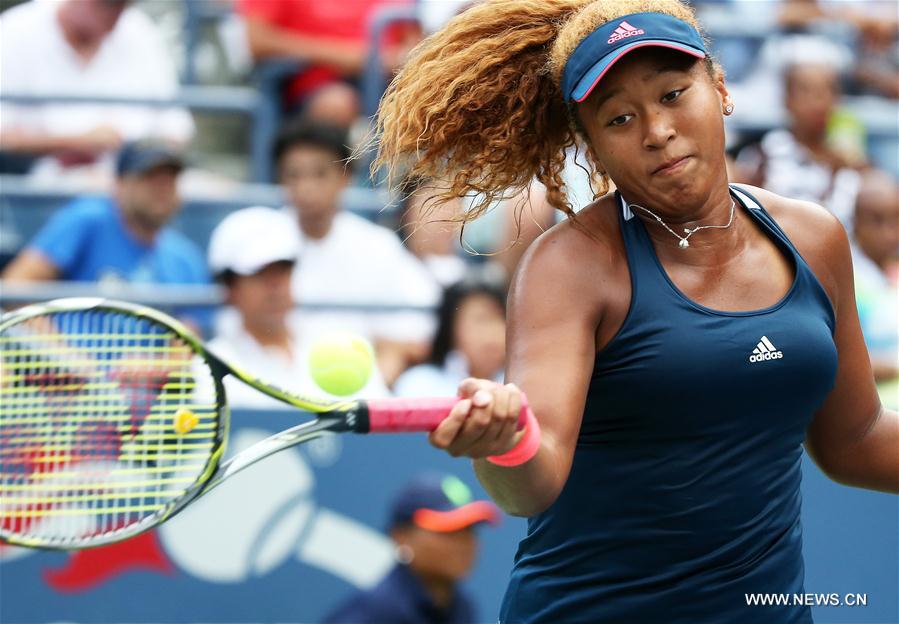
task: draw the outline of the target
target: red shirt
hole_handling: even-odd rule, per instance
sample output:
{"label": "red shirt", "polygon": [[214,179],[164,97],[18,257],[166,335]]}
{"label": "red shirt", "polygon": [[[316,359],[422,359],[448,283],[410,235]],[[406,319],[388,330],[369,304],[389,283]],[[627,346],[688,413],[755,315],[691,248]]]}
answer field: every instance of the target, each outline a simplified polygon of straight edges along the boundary
{"label": "red shirt", "polygon": [[[239,0],[238,8],[241,14],[268,22],[274,26],[306,36],[345,40],[354,43],[363,43],[367,40],[369,25],[377,9],[386,6],[407,6],[414,0]],[[325,65],[310,65],[299,74],[290,85],[287,96],[289,101],[295,101],[307,95],[319,87],[338,79],[341,75],[335,70]]]}

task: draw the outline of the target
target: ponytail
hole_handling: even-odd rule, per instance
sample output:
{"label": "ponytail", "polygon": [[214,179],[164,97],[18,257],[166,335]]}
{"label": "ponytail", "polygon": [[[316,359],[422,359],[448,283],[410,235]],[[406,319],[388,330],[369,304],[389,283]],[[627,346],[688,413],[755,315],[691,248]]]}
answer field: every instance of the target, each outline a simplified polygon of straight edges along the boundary
{"label": "ponytail", "polygon": [[379,152],[373,167],[385,166],[392,184],[399,175],[442,180],[440,200],[476,194],[479,199],[461,219],[466,222],[478,217],[497,201],[526,190],[535,178],[546,187],[548,203],[572,216],[562,176],[566,150],[576,144],[576,137],[562,93],[549,68],[549,55],[562,24],[593,0],[493,0],[474,6],[455,18],[443,29],[420,44],[386,92],[377,115],[377,131],[380,136]]}

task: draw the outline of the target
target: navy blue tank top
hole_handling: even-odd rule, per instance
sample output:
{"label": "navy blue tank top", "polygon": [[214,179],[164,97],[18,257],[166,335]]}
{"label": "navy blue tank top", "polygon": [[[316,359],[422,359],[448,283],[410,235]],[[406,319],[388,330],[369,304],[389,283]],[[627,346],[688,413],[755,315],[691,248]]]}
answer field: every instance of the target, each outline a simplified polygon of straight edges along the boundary
{"label": "navy blue tank top", "polygon": [[807,426],[834,384],[837,366],[832,305],[813,272],[767,212],[746,192],[731,186],[739,210],[750,216],[793,263],[795,278],[786,296],[769,308],[743,312],[716,311],[688,299],[666,275],[642,221],[617,197],[632,286],[631,304],[620,330],[596,358],[570,475],[557,501],[546,511],[529,519],[527,536],[520,543],[499,619],[503,623],[543,622],[731,624],[812,622],[808,606],[748,606],[745,593],[803,594],[804,588],[800,510],[801,453]]}

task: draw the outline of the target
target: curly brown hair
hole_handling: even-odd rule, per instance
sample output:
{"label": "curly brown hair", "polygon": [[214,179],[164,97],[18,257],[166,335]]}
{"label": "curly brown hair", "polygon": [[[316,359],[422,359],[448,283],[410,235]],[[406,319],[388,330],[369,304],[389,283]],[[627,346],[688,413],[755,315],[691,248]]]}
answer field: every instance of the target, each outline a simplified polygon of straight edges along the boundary
{"label": "curly brown hair", "polygon": [[412,53],[408,62],[389,86],[378,110],[376,130],[381,144],[372,170],[385,166],[390,184],[405,176],[446,180],[439,199],[475,194],[480,198],[461,219],[470,222],[503,198],[525,191],[535,178],[547,188],[547,200],[553,206],[573,218],[562,175],[568,148],[586,145],[595,197],[608,193],[608,181],[584,137],[561,92],[560,81],[566,61],[581,40],[600,25],[625,15],[641,12],[657,12],[671,15],[699,28],[691,9],[679,0],[490,0],[476,5],[454,18],[445,28],[423,41]]}

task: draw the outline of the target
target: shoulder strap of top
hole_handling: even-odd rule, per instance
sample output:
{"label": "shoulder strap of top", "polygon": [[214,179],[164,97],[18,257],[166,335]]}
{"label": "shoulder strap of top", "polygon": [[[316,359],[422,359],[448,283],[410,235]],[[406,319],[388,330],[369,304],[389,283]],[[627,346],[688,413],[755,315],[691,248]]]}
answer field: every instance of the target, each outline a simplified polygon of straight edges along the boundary
{"label": "shoulder strap of top", "polygon": [[805,260],[802,255],[786,234],[761,205],[756,198],[745,190],[731,184],[730,188],[732,192],[758,221],[775,236],[793,257],[797,274],[797,282],[802,282],[808,285],[808,289],[803,289],[814,297],[818,304],[822,306],[828,317],[832,332],[835,325],[835,316],[832,304],[826,292],[814,272]]}
{"label": "shoulder strap of top", "polygon": [[734,195],[736,195],[747,209],[758,210],[763,210],[761,205],[756,198],[746,191],[734,184],[730,184],[729,187]]}
{"label": "shoulder strap of top", "polygon": [[615,196],[618,203],[618,212],[620,228],[626,249],[631,270],[636,266],[644,264],[646,260],[652,257],[651,242],[645,234],[644,228],[620,192],[616,191]]}
{"label": "shoulder strap of top", "polygon": [[733,184],[729,184],[731,191],[761,224],[765,227],[789,248],[794,252],[798,254],[798,252],[786,234],[755,197],[747,191]]}
{"label": "shoulder strap of top", "polygon": [[617,209],[620,229],[625,248],[631,281],[632,293],[632,301],[637,302],[644,296],[654,297],[657,292],[667,293],[671,290],[664,285],[665,279],[663,271],[657,261],[656,256],[651,240],[641,219],[637,217],[621,194],[616,191]]}

